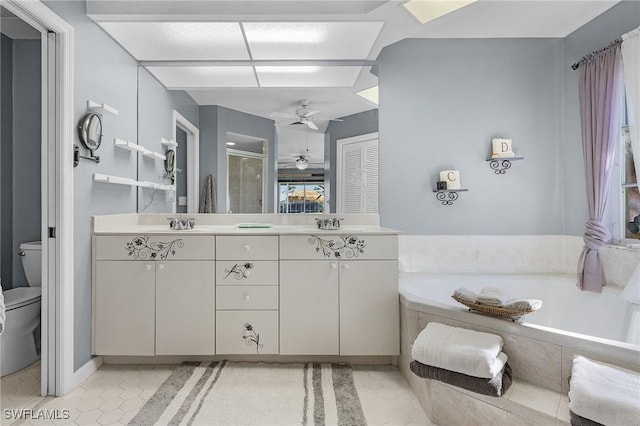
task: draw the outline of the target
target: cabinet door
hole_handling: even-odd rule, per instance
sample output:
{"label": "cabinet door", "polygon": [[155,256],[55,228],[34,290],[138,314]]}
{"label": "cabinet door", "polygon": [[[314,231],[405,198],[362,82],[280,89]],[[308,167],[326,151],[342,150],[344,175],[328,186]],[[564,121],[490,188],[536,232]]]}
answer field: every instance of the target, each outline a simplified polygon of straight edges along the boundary
{"label": "cabinet door", "polygon": [[156,355],[213,355],[215,351],[214,337],[215,329],[215,261],[173,261],[171,262],[156,262],[156,311],[155,315],[156,327],[155,335],[156,339]]}
{"label": "cabinet door", "polygon": [[291,355],[335,355],[339,354],[338,319],[338,261],[280,261],[280,353]]}
{"label": "cabinet door", "polygon": [[278,354],[278,310],[218,310],[216,316],[216,353],[220,355],[235,354],[245,355]]}
{"label": "cabinet door", "polygon": [[340,355],[399,355],[399,309],[398,266],[397,261],[391,260],[382,261],[340,261]]}
{"label": "cabinet door", "polygon": [[94,314],[94,333],[93,350],[96,355],[154,355],[155,266],[154,262],[106,261],[95,261]]}

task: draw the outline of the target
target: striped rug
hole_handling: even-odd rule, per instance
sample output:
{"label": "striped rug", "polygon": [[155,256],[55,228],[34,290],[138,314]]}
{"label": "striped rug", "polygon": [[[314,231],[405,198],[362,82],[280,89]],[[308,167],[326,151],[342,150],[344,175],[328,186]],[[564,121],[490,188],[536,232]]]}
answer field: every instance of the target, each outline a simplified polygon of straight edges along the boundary
{"label": "striped rug", "polygon": [[306,425],[342,425],[357,426],[366,424],[350,365],[310,363],[280,364],[233,362],[223,362],[184,363],[179,365],[131,421],[130,425]]}

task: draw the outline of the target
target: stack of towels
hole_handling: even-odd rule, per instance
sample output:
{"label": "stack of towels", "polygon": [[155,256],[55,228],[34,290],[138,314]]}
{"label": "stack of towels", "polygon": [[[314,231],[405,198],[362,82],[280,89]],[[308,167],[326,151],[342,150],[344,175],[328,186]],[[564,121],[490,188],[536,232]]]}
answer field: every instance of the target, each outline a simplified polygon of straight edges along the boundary
{"label": "stack of towels", "polygon": [[484,287],[478,294],[468,289],[462,287],[454,290],[454,296],[470,303],[475,303],[488,306],[518,311],[534,311],[538,309],[542,306],[542,301],[537,299],[513,299],[508,293],[501,289],[492,287]]}
{"label": "stack of towels", "polygon": [[430,322],[420,333],[413,344],[412,353],[413,360],[410,364],[411,371],[418,376],[437,380],[479,393],[494,396],[500,396],[507,390],[511,383],[511,370],[507,362],[507,355],[502,351],[503,340],[500,336],[446,325],[434,322]]}
{"label": "stack of towels", "polygon": [[582,356],[576,356],[573,361],[572,371],[570,380],[569,407],[572,425],[590,426],[595,425],[640,425],[640,374],[635,372],[600,362],[596,362]]}

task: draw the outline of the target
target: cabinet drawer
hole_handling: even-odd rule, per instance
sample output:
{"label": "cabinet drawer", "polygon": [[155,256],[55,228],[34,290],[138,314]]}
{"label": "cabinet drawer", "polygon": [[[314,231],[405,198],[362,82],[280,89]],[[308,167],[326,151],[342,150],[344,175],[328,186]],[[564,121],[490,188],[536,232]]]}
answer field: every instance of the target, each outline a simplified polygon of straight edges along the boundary
{"label": "cabinet drawer", "polygon": [[220,286],[251,285],[278,285],[278,261],[217,261],[216,284]]}
{"label": "cabinet drawer", "polygon": [[238,310],[236,311],[217,311],[216,316],[216,354],[278,354],[278,311],[260,311]]}
{"label": "cabinet drawer", "polygon": [[227,310],[278,310],[278,286],[240,286],[221,286],[216,288],[216,308]]}
{"label": "cabinet drawer", "polygon": [[187,236],[176,234],[178,235],[151,235],[109,236],[95,236],[96,260],[215,260],[215,238],[211,236]]}
{"label": "cabinet drawer", "polygon": [[248,235],[246,236],[220,236],[216,237],[217,241],[216,254],[218,260],[278,260],[278,236],[262,236]]}
{"label": "cabinet drawer", "polygon": [[307,260],[320,259],[340,259],[347,260],[394,259],[398,259],[398,244],[397,235],[373,235],[341,234],[313,234],[304,236],[300,235],[280,236],[280,259],[303,259]]}

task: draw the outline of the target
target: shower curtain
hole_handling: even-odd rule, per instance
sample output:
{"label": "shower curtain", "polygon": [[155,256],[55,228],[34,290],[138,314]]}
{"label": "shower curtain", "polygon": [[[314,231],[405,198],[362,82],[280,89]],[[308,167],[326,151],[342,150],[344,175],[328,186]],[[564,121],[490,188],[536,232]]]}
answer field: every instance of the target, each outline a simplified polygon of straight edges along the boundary
{"label": "shower curtain", "polygon": [[589,56],[579,69],[579,94],[583,152],[585,168],[589,217],[584,236],[585,244],[578,263],[578,287],[582,290],[600,293],[604,284],[604,274],[598,250],[611,240],[611,234],[602,222],[605,212],[610,190],[610,182],[615,150],[618,143],[621,112],[621,98],[623,87],[623,80],[620,42],[603,51]]}

